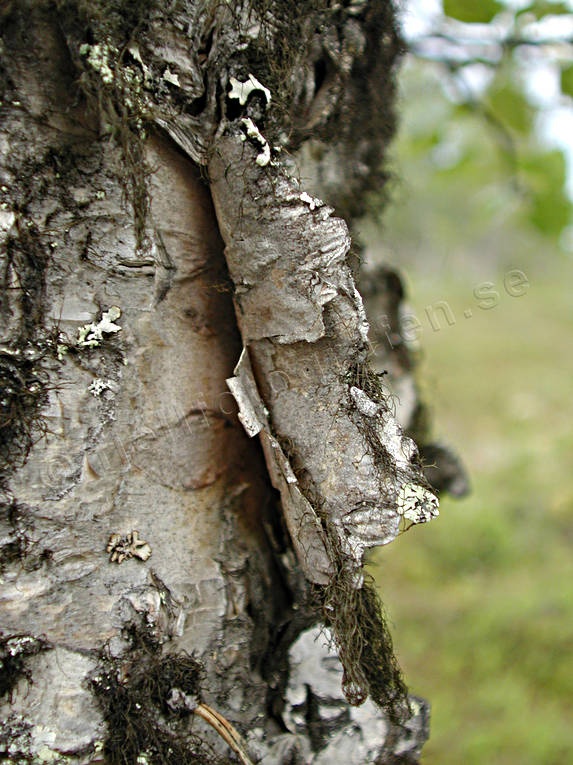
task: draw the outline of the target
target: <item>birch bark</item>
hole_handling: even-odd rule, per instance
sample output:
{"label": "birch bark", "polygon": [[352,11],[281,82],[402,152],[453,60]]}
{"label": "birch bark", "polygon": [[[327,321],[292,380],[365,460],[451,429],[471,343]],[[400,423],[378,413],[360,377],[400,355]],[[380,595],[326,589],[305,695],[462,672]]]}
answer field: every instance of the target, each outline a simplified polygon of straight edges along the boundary
{"label": "birch bark", "polygon": [[[407,505],[404,488],[423,482],[412,442],[399,432],[383,399],[375,397],[367,367],[367,322],[346,258],[350,240],[346,224],[292,181],[289,168],[265,137],[266,91],[228,101],[233,88],[242,96],[250,45],[276,45],[283,5],[180,2],[175,4],[22,2],[2,8],[1,230],[3,267],[1,372],[2,394],[0,557],[2,623],[0,751],[11,762],[214,762],[237,756],[243,762],[321,763],[341,755],[347,763],[414,761],[427,734],[427,705],[414,700],[411,719],[396,726],[371,702],[351,711],[340,689],[351,685],[359,702],[372,690],[367,677],[352,675],[343,636],[334,632],[345,672],[313,627],[320,615],[310,598],[312,588],[327,589],[342,566],[354,592],[362,592],[361,561],[365,548],[393,539],[408,508],[434,512],[429,492]],[[292,67],[291,139],[293,149],[311,130],[327,140],[341,105],[357,90],[350,77],[372,58],[372,19],[387,19],[386,37],[395,35],[388,4],[355,2],[343,10],[319,3],[305,10],[302,70]]]}

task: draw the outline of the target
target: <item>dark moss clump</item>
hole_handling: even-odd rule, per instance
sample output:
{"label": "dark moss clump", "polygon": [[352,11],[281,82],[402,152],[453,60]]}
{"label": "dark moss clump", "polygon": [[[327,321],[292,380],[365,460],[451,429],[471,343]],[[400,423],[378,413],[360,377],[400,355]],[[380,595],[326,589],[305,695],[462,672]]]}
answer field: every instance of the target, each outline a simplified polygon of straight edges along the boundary
{"label": "dark moss clump", "polygon": [[77,23],[82,24],[85,32],[88,37],[87,42],[103,41],[107,38],[120,43],[128,42],[133,35],[141,31],[150,13],[158,4],[158,0],[58,0],[57,7],[62,13],[73,14],[77,17]]}
{"label": "dark moss clump", "polygon": [[[398,28],[396,4],[390,0],[371,0],[364,9],[363,29],[366,37],[365,53],[356,60],[338,112],[338,118],[332,125],[328,137],[337,147],[344,165],[351,171],[357,167],[362,168],[360,172],[349,173],[351,180],[346,189],[339,189],[339,198],[333,201],[340,213],[349,222],[382,207],[386,201],[386,185],[391,176],[385,164],[385,151],[396,130],[397,117],[395,109],[396,79],[397,66],[405,48]],[[377,202],[370,204],[370,197],[373,192]]]}
{"label": "dark moss clump", "polygon": [[10,498],[5,501],[0,501],[0,575],[9,568],[15,566],[27,572],[39,569],[51,559],[52,553],[38,542],[32,539],[33,522],[30,517],[30,509]]}
{"label": "dark moss clump", "polygon": [[[14,232],[6,238],[4,251],[0,260],[0,318],[6,328],[5,342],[0,345],[0,488],[4,487],[7,475],[23,465],[33,445],[47,430],[41,411],[47,402],[50,388],[46,362],[52,351],[44,326],[45,300],[45,278],[49,260],[38,228],[23,216],[18,216]],[[22,210],[26,210],[26,182],[21,179],[21,186],[15,194],[15,205]]]}
{"label": "dark moss clump", "polygon": [[289,130],[293,128],[293,100],[297,95],[299,88],[298,80],[309,56],[311,44],[317,40],[322,28],[332,14],[328,14],[329,0],[302,0],[296,4],[296,13],[291,0],[249,0],[247,7],[252,20],[259,25],[259,33],[256,39],[252,41],[247,50],[246,70],[256,72],[257,76],[273,93],[273,103],[272,116],[277,130]]}
{"label": "dark moss clump", "polygon": [[362,588],[356,588],[356,570],[346,566],[338,556],[336,572],[327,586],[319,589],[324,624],[331,629],[340,660],[343,666],[343,691],[350,704],[359,705],[369,697],[388,714],[390,721],[395,724],[402,724],[409,716],[408,691],[394,652],[392,640],[379,597],[376,592],[372,578],[366,574]]}
{"label": "dark moss clump", "polygon": [[35,442],[46,433],[46,424],[42,417],[42,408],[47,403],[49,386],[47,376],[33,350],[27,355],[25,349],[0,347],[0,485],[7,474],[23,464]]}
{"label": "dark moss clump", "polygon": [[[133,646],[126,659],[115,659],[106,654],[102,655],[100,669],[91,677],[91,687],[101,707],[107,726],[107,737],[104,747],[105,761],[111,765],[137,765],[138,757],[145,756],[149,763],[155,765],[207,764],[228,765],[234,761],[218,756],[198,735],[189,732],[189,718],[201,698],[202,666],[198,660],[185,653],[163,655],[160,643],[145,628],[133,627],[127,631]],[[185,703],[174,703],[175,697],[185,699]]]}
{"label": "dark moss clump", "polygon": [[0,697],[10,694],[21,676],[27,676],[25,665],[26,658],[39,653],[47,649],[49,645],[45,640],[28,635],[12,635],[6,638],[0,634]]}
{"label": "dark moss clump", "polygon": [[354,386],[364,391],[371,400],[386,407],[386,402],[388,398],[388,389],[384,384],[384,378],[388,372],[375,372],[366,360],[356,360],[352,364],[346,376],[346,381],[348,385]]}
{"label": "dark moss clump", "polygon": [[[151,170],[146,161],[144,147],[146,134],[145,130],[152,122],[147,101],[142,92],[142,74],[139,67],[125,67],[129,54],[128,44],[144,32],[152,11],[159,6],[158,0],[58,0],[57,5],[62,26],[68,39],[73,41],[73,59],[81,74],[78,79],[79,89],[102,125],[102,132],[107,132],[121,149],[123,164],[121,179],[126,200],[132,207],[136,240],[139,247],[145,244],[145,226],[149,210],[148,180]],[[90,65],[90,50],[96,50],[110,76],[103,76]],[[164,3],[166,13],[169,3]]]}
{"label": "dark moss clump", "polygon": [[20,515],[17,503],[14,500],[9,502],[0,502],[0,536],[1,540],[0,547],[0,574],[2,574],[8,566],[15,563],[22,564],[25,559],[26,553],[29,546],[29,541],[25,530],[20,523]]}
{"label": "dark moss clump", "polygon": [[17,224],[17,235],[8,236],[5,244],[6,254],[2,261],[2,272],[0,276],[0,310],[3,315],[11,313],[9,297],[16,284],[18,288],[22,331],[27,338],[31,336],[43,320],[45,289],[45,274],[49,261],[49,257],[44,249],[39,231],[31,221],[24,222],[20,219]]}

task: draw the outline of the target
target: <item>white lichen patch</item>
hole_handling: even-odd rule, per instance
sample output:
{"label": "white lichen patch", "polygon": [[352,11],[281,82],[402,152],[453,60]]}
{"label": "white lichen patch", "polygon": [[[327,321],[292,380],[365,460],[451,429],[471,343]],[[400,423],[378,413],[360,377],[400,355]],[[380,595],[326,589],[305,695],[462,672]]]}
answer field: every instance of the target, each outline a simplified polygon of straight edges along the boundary
{"label": "white lichen patch", "polygon": [[324,202],[320,199],[316,197],[313,197],[306,192],[302,192],[299,197],[301,201],[309,205],[310,210],[312,211],[319,207],[323,206]]}
{"label": "white lichen patch", "polygon": [[230,77],[231,90],[228,97],[231,99],[235,99],[239,100],[240,105],[244,106],[247,102],[249,95],[254,91],[261,91],[265,96],[268,108],[271,101],[271,91],[263,85],[251,74],[249,74],[248,79],[243,82],[234,77]]}
{"label": "white lichen patch", "polygon": [[115,323],[121,315],[121,309],[117,306],[111,306],[109,310],[103,313],[101,319],[97,324],[92,322],[83,326],[78,329],[78,339],[76,343],[77,347],[97,347],[103,339],[104,334],[112,334],[121,331],[122,327]]}
{"label": "white lichen patch", "polygon": [[436,495],[422,486],[411,483],[406,483],[401,486],[397,497],[396,504],[398,511],[403,518],[410,521],[415,524],[428,522],[439,515],[439,501]]}
{"label": "white lichen patch", "polygon": [[362,340],[365,344],[368,344],[369,331],[370,329],[362,297],[357,288],[354,286],[354,294],[355,304],[359,321],[358,329]]}
{"label": "white lichen patch", "polygon": [[109,382],[101,379],[97,377],[90,385],[87,390],[95,397],[99,397],[104,391],[112,389]]}
{"label": "white lichen patch", "polygon": [[38,643],[38,639],[31,636],[24,635],[18,637],[10,638],[4,646],[10,656],[14,657],[20,655],[27,647],[32,646]]}
{"label": "white lichen patch", "polygon": [[411,438],[404,436],[401,428],[393,415],[390,411],[380,409],[380,419],[382,426],[382,430],[380,437],[381,442],[388,454],[393,458],[397,469],[401,469],[408,468],[411,464],[412,459],[416,456],[418,450],[415,443]]}
{"label": "white lichen patch", "polygon": [[269,164],[271,157],[271,152],[269,143],[264,137],[255,124],[250,118],[244,118],[240,120],[246,131],[246,137],[247,137],[259,143],[262,148],[261,152],[257,156],[255,161],[259,166],[263,167]]}
{"label": "white lichen patch", "polygon": [[151,556],[152,552],[150,545],[143,540],[139,540],[138,531],[134,530],[126,535],[112,534],[109,539],[106,550],[110,555],[110,562],[114,562],[121,564],[124,560],[136,557],[144,562]]}

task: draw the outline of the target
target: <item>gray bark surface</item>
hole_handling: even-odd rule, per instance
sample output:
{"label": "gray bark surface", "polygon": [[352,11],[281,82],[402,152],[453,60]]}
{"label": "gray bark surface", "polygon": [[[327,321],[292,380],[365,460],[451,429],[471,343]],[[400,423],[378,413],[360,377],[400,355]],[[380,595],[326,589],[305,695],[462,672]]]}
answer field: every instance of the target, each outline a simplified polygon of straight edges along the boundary
{"label": "gray bark surface", "polygon": [[[368,141],[356,143],[347,110],[361,117],[360,87],[366,71],[392,67],[397,43],[389,4],[356,2],[341,10],[326,3],[303,4],[299,58],[282,64],[289,112],[272,111],[281,94],[258,87],[273,70],[254,71],[255,89],[242,98],[256,50],[275,51],[290,11],[278,3],[118,3],[12,2],[1,11],[2,41],[0,146],[2,292],[0,365],[2,404],[0,543],[0,692],[0,753],[11,762],[257,762],[269,763],[414,762],[428,733],[428,705],[417,699],[401,723],[370,700],[354,710],[346,697],[362,702],[376,683],[364,668],[368,645],[350,646],[323,595],[337,578],[363,603],[363,551],[394,539],[403,523],[429,520],[438,505],[424,480],[413,441],[403,433],[368,366],[368,323],[347,257],[351,239],[345,222],[295,181],[287,150],[296,150],[311,133],[329,145],[338,131],[340,164],[346,168],[347,196],[339,179],[331,178],[328,192],[341,213],[359,213],[358,198],[372,180],[389,130],[376,128]],[[388,80],[381,94],[391,124],[391,85]],[[320,631],[326,620],[338,657]]]}

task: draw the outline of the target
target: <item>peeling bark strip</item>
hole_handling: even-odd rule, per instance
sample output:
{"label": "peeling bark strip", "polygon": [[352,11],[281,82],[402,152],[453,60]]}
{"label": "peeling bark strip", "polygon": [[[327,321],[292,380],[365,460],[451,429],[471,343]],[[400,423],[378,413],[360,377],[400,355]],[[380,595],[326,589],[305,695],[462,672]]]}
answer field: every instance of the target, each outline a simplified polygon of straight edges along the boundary
{"label": "peeling bark strip", "polygon": [[[229,385],[236,397],[248,435],[260,432],[267,462],[276,487],[280,490],[291,536],[307,578],[315,584],[326,585],[334,570],[333,544],[346,566],[354,573],[356,586],[363,584],[359,573],[366,549],[393,541],[403,521],[424,522],[438,514],[436,497],[425,487],[414,442],[403,435],[383,397],[375,400],[362,388],[355,369],[367,369],[368,327],[361,299],[345,260],[350,244],[347,227],[325,204],[309,203],[297,184],[280,166],[267,170],[257,165],[254,149],[241,140],[240,132],[231,130],[219,143],[210,166],[211,186],[230,272],[235,285],[236,312],[246,350]],[[254,377],[246,360],[250,356]]]}
{"label": "peeling bark strip", "polygon": [[278,162],[268,168],[260,164],[257,146],[248,145],[234,125],[219,142],[209,167],[212,192],[231,277],[235,285],[235,309],[245,348],[232,378],[227,382],[239,405],[241,421],[250,437],[259,433],[272,482],[280,492],[287,525],[304,575],[320,587],[324,622],[330,626],[343,668],[343,690],[350,704],[362,704],[368,696],[385,709],[392,722],[403,722],[408,716],[407,693],[376,592],[360,571],[366,549],[393,541],[405,523],[422,523],[438,515],[438,499],[426,486],[414,441],[402,434],[376,376],[368,367],[368,326],[361,298],[345,260],[351,243],[345,222],[332,216],[333,209],[304,193]]}

